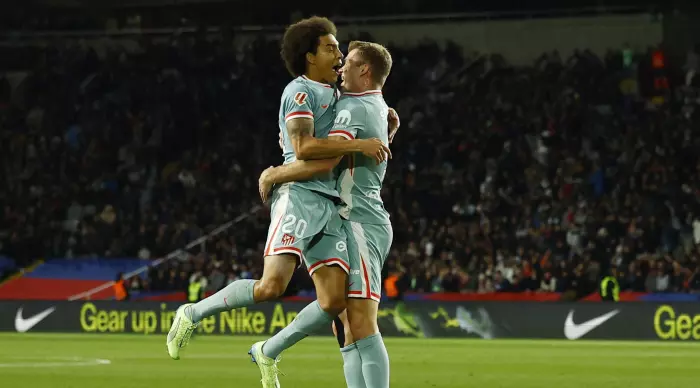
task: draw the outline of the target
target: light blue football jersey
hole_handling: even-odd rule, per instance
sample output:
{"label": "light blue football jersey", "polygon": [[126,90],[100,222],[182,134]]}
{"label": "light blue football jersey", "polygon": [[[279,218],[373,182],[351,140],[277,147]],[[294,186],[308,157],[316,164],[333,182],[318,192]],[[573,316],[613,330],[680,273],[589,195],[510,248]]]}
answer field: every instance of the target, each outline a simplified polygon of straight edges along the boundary
{"label": "light blue football jersey", "polygon": [[[361,223],[383,225],[390,224],[390,217],[384,206],[381,196],[381,190],[387,167],[387,161],[377,165],[376,161],[359,153],[355,153],[345,157],[338,168],[337,189],[343,202],[339,209],[339,213],[344,219]],[[388,107],[383,98],[381,91],[377,90],[361,93],[344,93],[338,102],[336,118],[330,136],[342,136],[349,140],[377,138],[388,146]]]}
{"label": "light blue football jersey", "polygon": [[[314,120],[315,138],[327,138],[334,122],[336,105],[339,95],[337,89],[330,85],[310,80],[304,76],[300,76],[289,83],[285,89],[282,95],[279,113],[279,127],[283,137],[283,149],[284,165],[296,161],[296,156],[288,135],[286,123],[290,120],[297,118],[310,118]],[[310,180],[291,183],[294,185],[334,197],[338,197],[335,178],[333,171],[322,176],[318,176]]]}

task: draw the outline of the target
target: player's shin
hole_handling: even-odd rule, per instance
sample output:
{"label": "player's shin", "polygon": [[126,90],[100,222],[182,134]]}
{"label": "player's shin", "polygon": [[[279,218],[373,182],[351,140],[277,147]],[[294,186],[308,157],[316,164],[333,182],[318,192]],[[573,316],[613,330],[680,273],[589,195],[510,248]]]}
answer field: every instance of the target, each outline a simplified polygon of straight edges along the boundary
{"label": "player's shin", "polygon": [[378,302],[370,299],[350,298],[348,305],[348,317],[351,334],[354,338],[362,364],[361,371],[365,384],[367,388],[389,388],[389,383],[390,369],[388,353],[385,346],[377,325],[377,318]]}
{"label": "player's shin", "polygon": [[348,388],[367,388],[363,374],[363,365],[358,348],[355,343],[349,345],[340,349],[344,364],[343,365],[344,374],[346,382]]}
{"label": "player's shin", "polygon": [[390,369],[388,353],[384,344],[381,334],[375,334],[371,336],[360,340],[355,343],[358,349],[359,355],[362,362],[362,373],[367,388],[389,388]]}
{"label": "player's shin", "polygon": [[297,264],[297,257],[293,255],[274,255],[265,257],[264,262],[263,276],[260,280],[242,279],[234,281],[218,292],[188,308],[186,314],[195,323],[204,318],[223,312],[278,298],[285,290],[293,274]]}
{"label": "player's shin", "polygon": [[247,279],[233,282],[223,289],[215,294],[195,304],[187,304],[180,306],[177,311],[168,334],[166,342],[167,347],[170,357],[176,360],[180,359],[180,349],[184,348],[188,343],[198,324],[202,319],[221,312],[253,304],[254,300],[253,296],[256,280],[248,280]]}
{"label": "player's shin", "polygon": [[348,388],[366,388],[365,381],[362,372],[362,363],[359,352],[351,333],[346,310],[335,319],[333,328],[339,343],[341,355],[343,358],[343,367],[346,383]]}
{"label": "player's shin", "polygon": [[282,352],[318,330],[329,325],[332,321],[334,317],[322,310],[319,305],[318,301],[315,301],[303,308],[290,324],[265,342],[262,351],[264,355],[273,359],[277,358]]}
{"label": "player's shin", "polygon": [[245,279],[235,281],[216,293],[187,308],[186,313],[193,322],[198,322],[207,317],[226,311],[254,304],[254,286],[257,280]]}
{"label": "player's shin", "polygon": [[323,328],[327,328],[336,316],[345,309],[346,303],[345,295],[347,276],[343,270],[336,266],[327,266],[319,268],[312,276],[316,287],[317,294],[319,299],[306,306],[289,325],[265,342],[262,351],[265,356],[275,359],[284,351],[306,337]]}

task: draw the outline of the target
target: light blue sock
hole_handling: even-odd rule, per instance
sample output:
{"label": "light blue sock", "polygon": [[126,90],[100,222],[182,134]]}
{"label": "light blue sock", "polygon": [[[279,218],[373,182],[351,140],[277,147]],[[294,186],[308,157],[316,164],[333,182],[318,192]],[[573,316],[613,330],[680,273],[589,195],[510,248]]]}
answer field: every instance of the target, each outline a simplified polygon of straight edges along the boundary
{"label": "light blue sock", "polygon": [[187,308],[184,313],[194,322],[198,322],[205,318],[221,312],[228,311],[238,308],[253,305],[254,303],[254,285],[258,280],[243,279],[235,281],[216,293]]}
{"label": "light blue sock", "polygon": [[373,335],[355,342],[357,346],[362,362],[362,372],[365,382],[367,388],[389,388],[390,367],[388,354],[380,333]]}
{"label": "light blue sock", "polygon": [[334,318],[321,309],[318,301],[314,301],[301,310],[292,322],[286,327],[265,342],[262,351],[265,356],[275,359],[283,351],[324,326],[329,326]]}
{"label": "light blue sock", "polygon": [[347,386],[349,388],[367,388],[362,371],[362,362],[359,351],[355,343],[354,343],[340,349],[344,362],[343,368]]}

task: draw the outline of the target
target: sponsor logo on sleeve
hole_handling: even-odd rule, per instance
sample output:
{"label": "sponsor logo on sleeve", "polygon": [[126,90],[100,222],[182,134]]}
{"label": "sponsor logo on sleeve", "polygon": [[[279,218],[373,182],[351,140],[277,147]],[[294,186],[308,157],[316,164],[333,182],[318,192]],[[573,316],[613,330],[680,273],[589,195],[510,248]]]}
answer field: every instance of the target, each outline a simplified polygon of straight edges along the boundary
{"label": "sponsor logo on sleeve", "polygon": [[304,92],[297,92],[294,98],[295,103],[300,106],[304,105],[306,102],[308,94]]}

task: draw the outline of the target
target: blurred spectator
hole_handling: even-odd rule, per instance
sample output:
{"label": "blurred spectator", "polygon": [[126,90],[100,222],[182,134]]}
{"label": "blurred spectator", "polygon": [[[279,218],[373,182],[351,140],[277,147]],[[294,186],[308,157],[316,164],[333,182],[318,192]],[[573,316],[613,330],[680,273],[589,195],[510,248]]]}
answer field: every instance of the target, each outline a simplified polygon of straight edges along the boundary
{"label": "blurred spectator", "polygon": [[128,288],[122,273],[118,273],[115,280],[113,287],[115,295],[115,300],[122,301],[129,300],[130,298],[129,288]]}
{"label": "blurred spectator", "polygon": [[204,293],[207,286],[207,280],[200,272],[196,272],[190,276],[187,293],[187,300],[191,303],[195,303],[199,301],[204,297]]}

